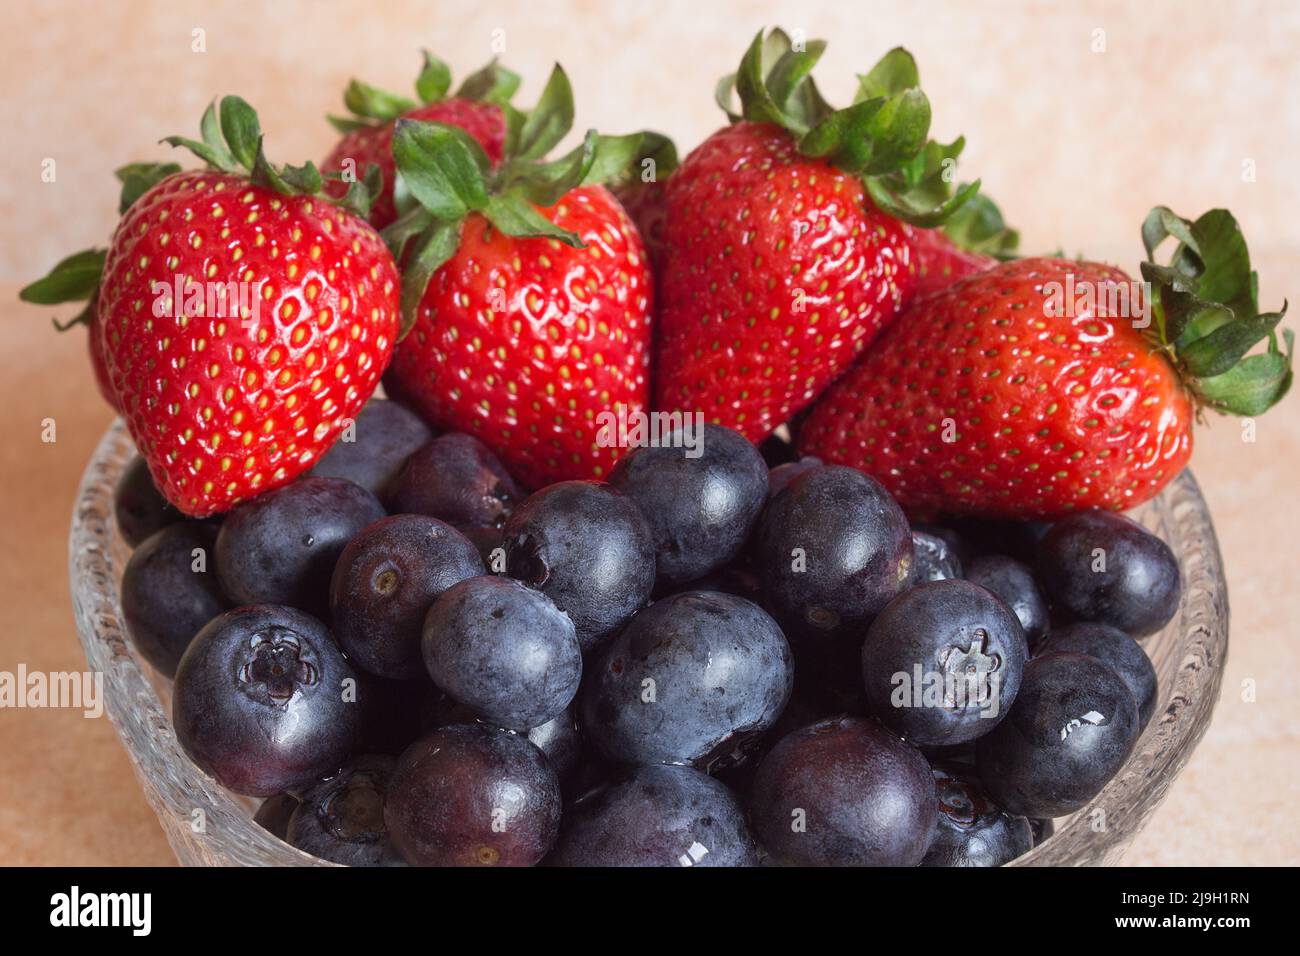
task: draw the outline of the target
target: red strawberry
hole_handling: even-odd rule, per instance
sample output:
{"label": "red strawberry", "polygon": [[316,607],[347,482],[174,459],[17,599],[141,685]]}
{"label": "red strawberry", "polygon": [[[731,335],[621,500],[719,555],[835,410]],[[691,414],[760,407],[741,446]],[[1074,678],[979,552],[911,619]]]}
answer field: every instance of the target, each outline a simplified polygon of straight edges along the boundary
{"label": "red strawberry", "polygon": [[[314,167],[275,169],[265,161],[256,114],[238,97],[228,97],[203,120],[204,143],[170,137],[172,144],[189,146],[217,169],[173,174],[167,166],[152,169],[154,182],[123,201],[129,206],[116,230],[97,281],[98,339],[113,391],[138,448],[164,496],[185,513],[199,518],[224,511],[246,498],[286,483],[310,468],[367,400],[387,365],[398,328],[399,276],[382,240],[362,218],[313,194],[322,184]],[[253,178],[236,172],[241,164]]]}
{"label": "red strawberry", "polygon": [[916,280],[912,293],[912,300],[923,298],[948,286],[966,276],[987,270],[1014,253],[1018,242],[1018,233],[1005,227],[999,210],[984,194],[973,197],[952,215],[942,228],[923,228],[904,226],[912,249],[916,272]]}
{"label": "red strawberry", "polygon": [[[519,77],[494,63],[467,79],[455,95],[446,99],[451,77],[446,65],[425,53],[425,65],[415,87],[423,103],[381,91],[352,79],[343,98],[357,119],[331,117],[331,122],[345,134],[322,163],[321,170],[327,174],[350,171],[359,178],[373,163],[382,173],[382,189],[371,207],[369,221],[381,230],[398,217],[393,196],[395,169],[390,148],[397,118],[443,123],[464,129],[480,145],[494,166],[501,161],[507,127],[502,107],[518,86]],[[346,183],[332,178],[325,187],[329,195],[340,199],[346,191]]]}
{"label": "red strawberry", "polygon": [[[1286,354],[1279,350],[1274,329],[1282,314],[1259,315],[1244,241],[1231,214],[1216,209],[1192,224],[1157,208],[1142,231],[1150,253],[1169,234],[1181,240],[1171,268],[1144,263],[1143,274],[1155,289],[1154,297],[1117,268],[1045,257],[1009,262],[960,281],[910,311],[816,404],[800,435],[800,451],[831,462],[853,465],[879,478],[907,510],[1018,518],[1054,518],[1081,508],[1127,509],[1151,498],[1186,464],[1191,451],[1193,413],[1200,405],[1236,414],[1257,415],[1281,398],[1290,384],[1291,333],[1285,333]],[[1245,358],[1251,346],[1267,338],[1267,352]],[[1141,302],[1152,303],[1149,326],[1142,317]]]}
{"label": "red strawberry", "polygon": [[[755,39],[732,82],[740,94],[742,114],[692,152],[667,182],[666,264],[661,280],[663,298],[655,396],[659,408],[702,412],[758,442],[818,396],[896,315],[915,283],[911,249],[901,217],[932,226],[973,194],[972,186],[945,200],[939,163],[961,148],[926,143],[930,106],[917,86],[915,63],[905,51],[893,50],[863,81],[859,103],[836,113],[826,105],[807,76],[826,44],[815,40],[797,52],[780,32]],[[728,109],[730,86],[724,83],[723,109]]]}
{"label": "red strawberry", "polygon": [[515,124],[504,161],[497,171],[469,136],[454,127],[401,120],[397,125],[393,154],[404,181],[421,204],[385,232],[405,267],[402,310],[410,331],[399,346],[389,378],[394,390],[440,427],[470,432],[487,442],[522,482],[535,487],[561,479],[605,476],[621,452],[602,440],[602,413],[643,411],[648,399],[651,281],[645,250],[635,228],[610,193],[596,183],[624,169],[637,154],[641,137],[606,138],[589,133],[582,146],[553,163],[535,163],[567,132],[573,107],[567,79],[557,66],[536,111]]}

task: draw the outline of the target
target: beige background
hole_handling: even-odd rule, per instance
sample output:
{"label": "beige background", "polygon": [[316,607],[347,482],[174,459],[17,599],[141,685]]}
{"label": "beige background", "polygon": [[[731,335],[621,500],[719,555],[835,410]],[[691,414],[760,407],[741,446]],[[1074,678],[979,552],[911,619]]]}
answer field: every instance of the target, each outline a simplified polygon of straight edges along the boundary
{"label": "beige background", "polygon": [[[54,335],[47,312],[16,303],[16,289],[69,251],[104,243],[116,217],[113,168],[128,160],[169,156],[155,141],[171,132],[192,135],[210,97],[237,91],[259,108],[273,159],[321,158],[332,140],[321,114],[340,109],[339,94],[350,74],[403,92],[410,88],[423,45],[440,53],[461,76],[489,58],[494,35],[505,42],[504,61],[527,77],[520,101],[530,104],[554,59],[565,63],[578,94],[578,127],[663,129],[687,150],[719,124],[711,89],[761,25],[777,23],[832,41],[817,75],[831,100],[846,101],[860,73],[891,45],[904,44],[916,55],[934,108],[936,136],[967,135],[963,171],[978,176],[1023,234],[1025,249],[1081,251],[1135,268],[1140,218],[1157,201],[1190,216],[1220,204],[1234,209],[1251,242],[1265,305],[1300,299],[1300,191],[1294,166],[1300,147],[1300,3],[822,3],[615,2],[237,3],[7,3],[0,41],[0,224],[0,431],[0,610],[0,670],[81,668],[67,594],[65,542],[72,495],[81,469],[110,416],[93,391],[81,332]],[[1225,692],[1212,728],[1165,804],[1127,856],[1131,864],[1274,864],[1300,861],[1300,745],[1296,471],[1300,466],[1300,401],[1294,397],[1259,422],[1256,443],[1244,443],[1238,423],[1216,418],[1198,432],[1194,466],[1211,505],[1227,561],[1234,614]],[[0,863],[151,864],[172,859],[109,724],[62,711],[0,711]],[[58,442],[40,443],[41,420],[56,418]],[[41,163],[56,160],[57,181],[41,182]],[[202,29],[207,52],[193,52],[193,30]],[[1254,682],[1256,702],[1242,700],[1246,681]]]}

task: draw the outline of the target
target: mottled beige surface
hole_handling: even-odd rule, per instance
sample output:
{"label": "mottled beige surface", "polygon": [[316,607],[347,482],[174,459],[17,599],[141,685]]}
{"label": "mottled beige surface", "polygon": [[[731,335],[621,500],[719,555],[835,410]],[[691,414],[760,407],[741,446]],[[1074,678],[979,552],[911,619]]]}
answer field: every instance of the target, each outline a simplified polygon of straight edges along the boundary
{"label": "mottled beige surface", "polygon": [[[978,177],[1024,234],[1026,249],[1082,251],[1133,267],[1140,253],[1136,226],[1154,201],[1191,215],[1220,204],[1235,210],[1253,244],[1265,304],[1300,298],[1296,272],[1300,202],[1294,165],[1300,142],[1300,4],[1152,3],[667,3],[393,3],[9,3],[0,44],[0,84],[5,148],[0,151],[0,328],[3,485],[0,552],[0,670],[79,668],[65,578],[65,535],[76,477],[109,418],[90,383],[81,333],[54,336],[44,311],[14,304],[16,286],[70,251],[105,241],[115,219],[114,167],[127,160],[168,157],[158,137],[193,131],[208,99],[236,91],[259,107],[272,156],[295,161],[324,154],[332,137],[320,114],[339,108],[338,93],[352,73],[395,89],[408,89],[423,45],[436,50],[462,74],[489,58],[494,35],[505,40],[505,61],[528,77],[521,101],[531,103],[552,61],[563,60],[578,94],[578,128],[661,128],[687,149],[719,124],[711,90],[759,26],[777,22],[832,41],[818,74],[831,99],[846,100],[858,72],[900,42],[916,53],[934,107],[937,136],[967,135],[966,174]],[[1300,643],[1296,564],[1300,400],[1294,398],[1258,423],[1257,442],[1245,443],[1237,423],[1217,418],[1199,433],[1194,464],[1215,516],[1227,562],[1233,610],[1232,644],[1223,699],[1206,741],[1128,857],[1133,864],[1274,864],[1300,861],[1300,832],[1294,808],[1300,795]],[[57,711],[0,711],[0,863],[163,863],[171,857],[108,723]],[[40,421],[58,420],[57,444],[40,443]],[[57,162],[57,182],[41,183],[41,163]],[[192,52],[194,29],[203,29],[206,52]],[[1254,681],[1256,702],[1241,699],[1244,681]]]}

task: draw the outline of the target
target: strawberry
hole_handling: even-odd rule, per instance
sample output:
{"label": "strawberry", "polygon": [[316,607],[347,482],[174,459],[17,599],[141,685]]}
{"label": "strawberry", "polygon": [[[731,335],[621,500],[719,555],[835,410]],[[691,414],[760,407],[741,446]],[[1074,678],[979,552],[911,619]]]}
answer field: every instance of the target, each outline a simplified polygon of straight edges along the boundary
{"label": "strawberry", "polygon": [[[166,142],[187,146],[208,162],[210,169],[178,173],[174,164],[129,167],[123,190],[124,213],[107,250],[76,255],[23,292],[32,301],[70,300],[93,289],[98,342],[112,395],[159,489],[171,503],[190,516],[204,517],[226,510],[246,498],[284,484],[313,465],[367,400],[387,365],[398,328],[400,276],[380,237],[360,216],[317,196],[322,179],[313,167],[275,169],[263,155],[257,114],[238,97],[226,97],[204,115],[202,143],[171,136]],[[366,197],[359,185],[349,191],[349,201],[363,205]]]}
{"label": "strawberry", "polygon": [[642,136],[602,137],[590,131],[581,146],[551,163],[538,162],[568,131],[574,111],[566,74],[557,66],[536,109],[526,117],[506,108],[509,129],[503,161],[497,169],[471,136],[450,125],[400,120],[392,142],[396,165],[416,204],[384,233],[404,268],[402,298],[405,335],[386,383],[439,427],[472,433],[490,445],[518,478],[534,487],[563,479],[604,477],[619,455],[605,427],[604,413],[639,412],[647,405],[652,287],[646,252],[633,224],[601,181],[619,173],[638,155]]}
{"label": "strawberry", "polygon": [[963,204],[941,228],[921,228],[908,225],[903,227],[911,247],[916,270],[916,279],[911,296],[913,300],[923,298],[950,285],[960,279],[993,267],[1002,259],[1013,255],[1018,244],[1018,233],[1006,227],[997,206],[982,193]]}
{"label": "strawberry", "polygon": [[[353,114],[351,118],[330,117],[330,122],[344,135],[320,166],[324,173],[358,173],[375,164],[382,174],[383,187],[371,206],[369,220],[379,230],[398,218],[394,200],[395,170],[391,149],[395,121],[400,118],[449,124],[465,130],[483,149],[493,166],[501,161],[506,131],[505,117],[500,104],[507,102],[520,83],[517,75],[493,63],[467,78],[454,96],[446,97],[452,79],[448,66],[425,52],[424,65],[415,85],[420,102],[377,89],[353,79],[344,92],[344,103]],[[346,181],[332,180],[324,187],[329,195],[340,199],[346,190]]]}
{"label": "strawberry", "polygon": [[[707,418],[760,441],[816,397],[897,314],[915,282],[911,245],[902,220],[934,227],[974,194],[977,182],[948,197],[943,161],[954,158],[962,142],[945,147],[926,142],[930,111],[910,54],[896,48],[862,79],[858,102],[835,112],[822,99],[808,74],[826,46],[817,40],[796,51],[782,32],[756,37],[735,75],[720,86],[720,103],[733,121],[690,153],[666,183],[666,262],[661,279],[663,301],[656,371],[656,405],[667,410],[703,411]],[[741,115],[730,112],[732,87],[740,93]]]}
{"label": "strawberry", "polygon": [[[1256,416],[1279,400],[1290,386],[1292,334],[1285,331],[1286,353],[1279,348],[1275,329],[1283,313],[1259,314],[1245,242],[1231,214],[1216,209],[1189,223],[1160,206],[1142,228],[1148,255],[1139,284],[1114,267],[1051,257],[1006,262],[960,281],[922,302],[887,331],[861,361],[817,402],[800,435],[801,452],[859,468],[879,478],[907,510],[1049,520],[1080,508],[1128,509],[1153,497],[1185,466],[1192,449],[1191,419],[1200,408]],[[1169,235],[1180,241],[1170,266],[1154,265],[1154,250]],[[1266,352],[1247,356],[1253,345],[1268,341]]]}

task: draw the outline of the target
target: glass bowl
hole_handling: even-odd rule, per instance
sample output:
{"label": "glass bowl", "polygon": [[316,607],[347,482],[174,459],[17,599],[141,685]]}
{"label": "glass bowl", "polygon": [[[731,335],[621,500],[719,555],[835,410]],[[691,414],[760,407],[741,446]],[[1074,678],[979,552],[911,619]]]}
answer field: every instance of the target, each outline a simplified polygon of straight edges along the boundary
{"label": "glass bowl", "polygon": [[[170,723],[170,688],[137,654],[125,631],[117,589],[129,552],[117,532],[113,515],[113,491],[118,478],[134,454],[134,447],[120,420],[108,430],[85,470],[76,501],[69,543],[71,588],[78,632],[91,670],[104,673],[106,711],[122,739],[145,792],[179,861],[185,865],[331,865],[284,844],[251,820],[257,802],[228,793],[190,761],[180,748]],[[1228,642],[1228,604],[1222,562],[1208,510],[1191,473],[1185,470],[1157,499],[1131,514],[1170,544],[1183,570],[1183,599],[1178,614],[1162,632],[1143,641],[1159,678],[1159,707],[1124,768],[1093,801],[1072,816],[1055,821],[1055,834],[1011,866],[1114,864],[1160,802],[1206,730],[1219,695]]]}

